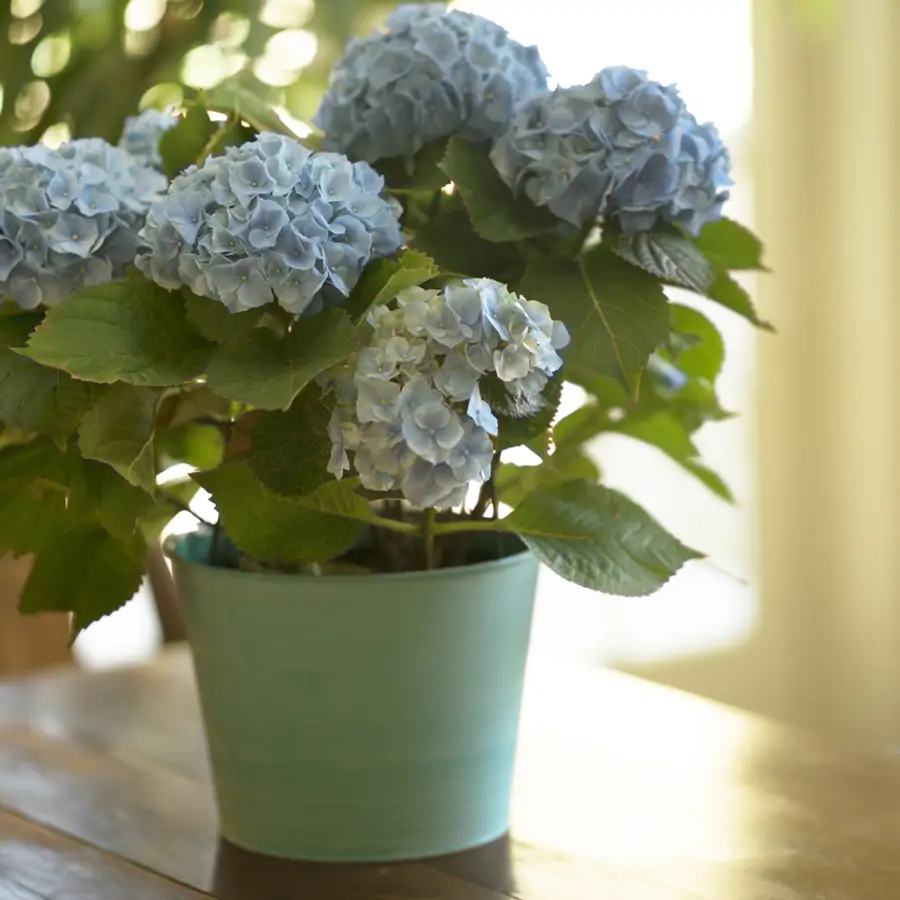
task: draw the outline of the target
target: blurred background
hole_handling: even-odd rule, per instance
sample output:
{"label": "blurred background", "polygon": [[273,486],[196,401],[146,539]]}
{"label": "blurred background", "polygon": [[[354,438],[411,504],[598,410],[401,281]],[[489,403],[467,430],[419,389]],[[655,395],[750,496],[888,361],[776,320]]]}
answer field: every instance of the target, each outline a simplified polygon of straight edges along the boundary
{"label": "blurred background", "polygon": [[[894,162],[900,107],[900,8],[892,0],[462,0],[451,5],[492,18],[523,43],[536,44],[559,85],[584,82],[603,66],[622,63],[646,69],[657,80],[676,83],[697,118],[716,122],[732,152],[736,185],[727,212],[762,235],[772,273],[744,282],[779,335],[755,335],[742,319],[710,304],[703,307],[725,336],[727,355],[719,390],[722,404],[740,417],[706,426],[696,438],[706,460],[732,487],[737,503],[727,505],[656,450],[623,436],[603,435],[593,448],[608,484],[628,492],[682,539],[708,553],[650,599],[600,598],[544,573],[539,600],[534,654],[552,666],[579,661],[610,665],[761,713],[900,747],[900,568],[897,562],[896,464],[900,419],[894,399],[900,223],[900,177]],[[6,0],[0,11],[0,144],[62,141],[87,134],[117,139],[124,117],[138,108],[177,106],[187,93],[239,77],[303,134],[346,40],[379,24],[395,3],[382,0]],[[147,658],[160,645],[161,631],[150,595],[144,590],[127,608],[91,629],[74,647],[84,666],[112,666]],[[14,585],[22,570],[9,568],[0,587]]]}

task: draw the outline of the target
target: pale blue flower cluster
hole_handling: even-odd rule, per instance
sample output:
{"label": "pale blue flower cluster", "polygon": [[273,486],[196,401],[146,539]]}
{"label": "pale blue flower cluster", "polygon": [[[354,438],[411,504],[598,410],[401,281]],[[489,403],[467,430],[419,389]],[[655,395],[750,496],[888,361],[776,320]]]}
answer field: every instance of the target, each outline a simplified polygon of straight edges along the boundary
{"label": "pale blue flower cluster", "polygon": [[152,109],[146,109],[138,115],[126,118],[118,146],[130,153],[141,163],[162,170],[162,161],[159,146],[162,135],[178,123],[178,117],[173,114]]}
{"label": "pale blue flower cluster", "polygon": [[396,307],[377,306],[367,316],[374,333],[351,370],[328,384],[338,399],[329,429],[334,447],[328,470],[338,478],[350,467],[349,453],[353,453],[353,466],[365,488],[380,491],[400,490],[415,507],[450,508],[463,502],[469,483],[482,483],[489,477],[494,449],[490,436],[498,433],[498,419],[481,392],[482,378],[493,377],[505,386],[511,401],[536,411],[544,406],[542,391],[563,362],[558,352],[570,341],[565,326],[552,320],[546,305],[519,297],[491,279],[467,279],[453,282],[440,291],[411,287],[399,292]]}
{"label": "pale blue flower cluster", "polygon": [[9,297],[22,308],[31,309],[40,305],[51,306],[86,285],[101,284],[122,277],[126,266],[133,262],[138,248],[138,235],[151,204],[166,187],[166,178],[151,168],[140,165],[131,155],[97,138],[76,140],[53,150],[41,145],[0,149],[0,298]]}
{"label": "pale blue flower cluster", "polygon": [[444,3],[408,3],[400,6],[388,19],[384,28],[364,38],[351,40],[331,74],[330,85],[314,120],[325,133],[325,148],[339,150],[353,157],[373,161],[385,157],[410,156],[427,143],[457,133],[473,141],[487,141],[502,133],[522,101],[547,90],[547,72],[536,47],[526,47],[511,39],[503,28],[487,19],[460,11],[448,11]]}
{"label": "pale blue flower cluster", "polygon": [[732,183],[729,175],[730,159],[713,125],[700,125],[686,109],[675,88],[649,80],[645,72],[624,67],[612,67],[600,71],[589,84],[556,91],[528,102],[495,144],[490,155],[499,174],[515,192],[524,192],[536,205],[548,207],[557,217],[580,227],[600,216],[616,220],[625,233],[648,230],[660,221],[679,224],[695,236],[706,222],[718,219],[728,194],[722,189]]}
{"label": "pale blue flower cluster", "polygon": [[276,297],[281,306],[294,315],[317,312],[326,300],[340,302],[348,295],[368,260],[393,254],[402,245],[398,207],[380,197],[385,182],[367,163],[353,163],[337,153],[314,153],[288,137],[262,132],[253,141],[226,149],[223,156],[210,157],[200,167],[192,166],[173,180],[167,193],[151,208],[142,236],[150,247],[135,260],[142,273],[169,290],[184,285],[196,293],[222,302],[232,313],[263,306]]}

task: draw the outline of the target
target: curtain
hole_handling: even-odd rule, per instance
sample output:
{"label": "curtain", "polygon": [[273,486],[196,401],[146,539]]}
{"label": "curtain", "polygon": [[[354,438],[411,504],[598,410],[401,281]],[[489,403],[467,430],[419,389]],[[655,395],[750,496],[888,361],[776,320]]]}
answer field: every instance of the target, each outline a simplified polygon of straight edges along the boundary
{"label": "curtain", "polygon": [[900,139],[900,5],[894,0],[804,0],[756,0],[754,31],[756,67],[755,138],[758,225],[773,273],[758,280],[762,314],[774,322],[780,334],[759,340],[757,416],[758,551],[762,627],[753,647],[764,710],[807,725],[845,732],[873,742],[900,745],[900,354]]}

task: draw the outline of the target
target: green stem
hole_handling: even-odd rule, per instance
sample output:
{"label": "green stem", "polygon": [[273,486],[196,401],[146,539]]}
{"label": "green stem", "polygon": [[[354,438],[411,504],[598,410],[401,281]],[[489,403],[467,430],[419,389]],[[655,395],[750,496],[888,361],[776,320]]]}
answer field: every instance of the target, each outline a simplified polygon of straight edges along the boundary
{"label": "green stem", "polygon": [[401,522],[390,518],[374,516],[370,519],[363,520],[376,527],[380,527],[400,533],[412,535],[420,534],[422,529],[414,523],[408,522]]}
{"label": "green stem", "polygon": [[489,480],[481,485],[476,502],[471,514],[471,518],[477,520],[482,518],[489,504]]}
{"label": "green stem", "polygon": [[429,210],[429,219],[433,220],[439,216],[441,210],[442,198],[442,190],[440,188],[434,192]]}
{"label": "green stem", "polygon": [[210,565],[215,566],[219,565],[222,533],[222,526],[219,519],[213,526],[212,539],[210,544],[209,559],[208,561]]}
{"label": "green stem", "polygon": [[200,166],[210,156],[216,151],[228,135],[228,128],[234,122],[233,117],[229,117],[228,119],[221,121],[220,126],[212,135],[202,150],[196,162]]}
{"label": "green stem", "polygon": [[453,522],[439,523],[434,523],[434,535],[442,535],[456,533],[481,531],[490,532],[499,532],[508,530],[503,525],[501,520],[462,520]]}
{"label": "green stem", "polygon": [[499,467],[501,454],[499,450],[493,454],[491,473],[488,480],[490,500],[492,505],[492,520],[499,520],[499,501],[496,480],[496,474]]}
{"label": "green stem", "polygon": [[435,568],[434,550],[436,518],[436,510],[432,508],[425,509],[422,525],[422,534],[425,545],[425,553],[426,569],[431,570]]}
{"label": "green stem", "polygon": [[295,316],[277,304],[271,304],[268,311],[283,327],[285,333],[290,332],[297,320]]}
{"label": "green stem", "polygon": [[635,377],[635,382],[633,396],[634,403],[639,403],[640,399],[642,377],[645,369],[641,368],[637,373]]}
{"label": "green stem", "polygon": [[182,511],[190,514],[200,523],[208,526],[214,528],[216,523],[211,522],[199,515],[186,503],[180,499],[177,495],[164,491],[160,491],[159,496],[166,502]]}

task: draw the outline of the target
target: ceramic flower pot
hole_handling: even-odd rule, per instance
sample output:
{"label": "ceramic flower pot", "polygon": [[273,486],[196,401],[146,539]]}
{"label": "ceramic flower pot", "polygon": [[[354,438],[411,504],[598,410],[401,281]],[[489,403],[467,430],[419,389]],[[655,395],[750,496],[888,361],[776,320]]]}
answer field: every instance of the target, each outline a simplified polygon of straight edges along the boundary
{"label": "ceramic flower pot", "polygon": [[391,575],[314,577],[248,573],[206,565],[205,537],[190,534],[169,544],[194,659],[224,837],[243,848],[276,856],[325,861],[368,861],[410,859],[450,853],[489,842],[506,832],[522,691],[538,565],[534,556],[511,543],[502,559],[465,567]]}

